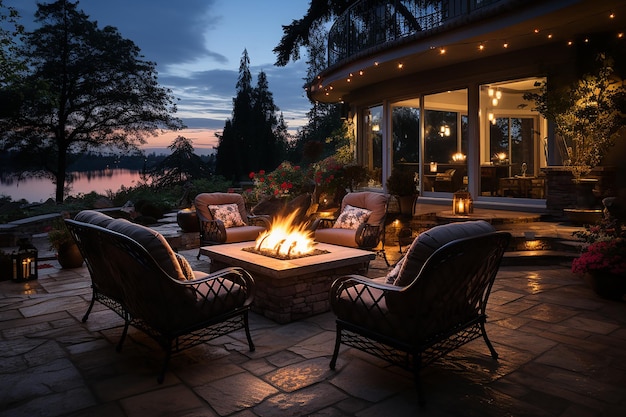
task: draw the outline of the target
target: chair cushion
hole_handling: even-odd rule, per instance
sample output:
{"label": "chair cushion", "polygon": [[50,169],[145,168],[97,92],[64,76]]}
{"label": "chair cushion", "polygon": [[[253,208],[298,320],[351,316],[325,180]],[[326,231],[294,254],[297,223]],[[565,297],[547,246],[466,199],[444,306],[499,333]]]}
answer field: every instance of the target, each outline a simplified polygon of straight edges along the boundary
{"label": "chair cushion", "polygon": [[219,220],[223,222],[225,228],[237,227],[244,226],[245,224],[241,217],[237,204],[233,203],[232,204],[210,205],[208,207],[211,214],[214,220]]}
{"label": "chair cushion", "polygon": [[186,280],[191,280],[196,278],[196,275],[193,270],[191,266],[185,257],[175,252],[175,256],[178,262],[181,269],[182,273]]}
{"label": "chair cushion", "polygon": [[422,233],[416,238],[408,249],[401,267],[397,278],[392,284],[399,286],[405,286],[410,284],[416,278],[427,259],[440,247],[454,240],[462,238],[494,232],[495,228],[490,224],[483,220],[477,220],[436,226]]}
{"label": "chair cushion", "polygon": [[81,210],[74,218],[74,220],[79,221],[85,223],[91,224],[106,228],[109,223],[115,219],[105,214],[95,210]]}
{"label": "chair cushion", "polygon": [[261,226],[247,225],[242,226],[230,228],[226,234],[226,239],[224,243],[235,243],[248,241],[252,241],[256,240],[261,233],[267,229]]}
{"label": "chair cushion", "polygon": [[333,226],[333,228],[346,229],[357,229],[361,223],[365,223],[369,218],[372,212],[372,211],[364,208],[358,207],[354,207],[350,205],[346,205]]}
{"label": "chair cushion", "polygon": [[176,279],[183,280],[187,279],[182,270],[174,252],[167,241],[161,234],[154,230],[149,228],[129,221],[124,219],[114,219],[106,228],[127,236],[134,240],[144,247],[152,257],[167,274]]}

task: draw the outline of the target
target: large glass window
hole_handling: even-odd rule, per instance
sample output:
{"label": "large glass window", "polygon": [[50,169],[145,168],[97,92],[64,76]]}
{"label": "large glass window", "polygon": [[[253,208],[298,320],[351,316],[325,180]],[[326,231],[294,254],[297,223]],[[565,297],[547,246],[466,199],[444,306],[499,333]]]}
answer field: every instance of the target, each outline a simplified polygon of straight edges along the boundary
{"label": "large glass window", "polygon": [[541,85],[543,79],[533,78],[481,86],[481,113],[486,115],[481,133],[481,165],[480,192],[484,196],[524,198],[545,198],[545,178],[540,168],[546,166],[545,142],[541,119],[537,113],[532,110],[533,104],[523,99],[524,93],[533,91]]}
{"label": "large glass window", "polygon": [[368,186],[373,187],[382,187],[383,145],[382,141],[383,117],[383,105],[367,108],[364,115],[365,150],[364,157],[364,164],[369,170]]}
{"label": "large glass window", "polygon": [[424,96],[424,166],[423,191],[448,192],[453,192],[466,188],[468,183],[466,158],[468,150],[467,107],[467,90],[463,89]]}

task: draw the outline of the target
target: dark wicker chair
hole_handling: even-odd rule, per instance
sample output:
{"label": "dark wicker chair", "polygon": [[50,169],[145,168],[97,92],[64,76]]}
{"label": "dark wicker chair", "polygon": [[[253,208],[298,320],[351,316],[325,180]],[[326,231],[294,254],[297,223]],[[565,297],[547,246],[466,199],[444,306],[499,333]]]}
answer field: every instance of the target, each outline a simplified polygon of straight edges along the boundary
{"label": "dark wicker chair", "polygon": [[[404,281],[405,285],[389,284],[387,279],[372,280],[355,274],[340,278],[333,283],[330,292],[331,307],[336,316],[336,341],[330,367],[335,368],[341,343],[366,352],[413,372],[419,399],[423,404],[423,395],[419,376],[420,370],[435,360],[471,341],[482,336],[493,358],[497,359],[497,354],[487,336],[485,328],[487,301],[505,249],[510,239],[510,234],[503,232],[490,232],[486,234],[480,230],[474,230],[478,235],[448,241],[457,233],[450,234],[444,229],[444,239],[438,239],[443,245],[437,249],[431,244],[425,252],[423,242],[414,241],[397,273],[396,283]],[[469,226],[490,227],[479,224]],[[462,231],[466,236],[468,228]],[[432,239],[426,245],[437,241]]]}
{"label": "dark wicker chair", "polygon": [[[172,354],[240,329],[244,329],[250,351],[254,350],[248,322],[248,314],[254,295],[255,288],[253,278],[242,268],[228,268],[209,274],[194,271],[192,279],[185,279],[165,271],[163,265],[153,258],[154,248],[149,250],[137,241],[122,233],[92,224],[66,219],[67,225],[79,246],[91,273],[94,295],[90,306],[82,321],[87,319],[94,302],[98,301],[111,308],[124,319],[124,328],[117,347],[120,352],[130,325],[152,337],[163,348],[165,355],[157,381],[162,383]],[[118,230],[138,229],[143,226],[117,223]]]}
{"label": "dark wicker chair", "polygon": [[[256,216],[248,214],[246,209],[244,200],[242,195],[235,193],[224,193],[216,192],[214,193],[202,193],[197,195],[194,200],[194,204],[200,225],[200,242],[201,246],[218,244],[242,242],[255,240],[259,234],[269,228],[270,222],[269,216],[258,215]],[[216,217],[208,206],[218,206],[231,205],[236,204],[241,223],[237,226],[229,226],[222,220]],[[200,259],[200,251],[196,257]]]}

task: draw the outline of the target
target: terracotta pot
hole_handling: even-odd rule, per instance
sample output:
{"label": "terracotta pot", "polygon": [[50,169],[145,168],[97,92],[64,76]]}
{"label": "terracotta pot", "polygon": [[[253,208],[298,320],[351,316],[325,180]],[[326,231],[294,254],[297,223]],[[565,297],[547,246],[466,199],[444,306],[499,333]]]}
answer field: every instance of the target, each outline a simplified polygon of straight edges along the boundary
{"label": "terracotta pot", "polygon": [[68,242],[70,243],[65,243],[60,246],[57,253],[57,260],[63,269],[77,268],[82,266],[84,260],[82,255],[77,245],[73,242]]}
{"label": "terracotta pot", "polygon": [[621,277],[617,275],[606,272],[596,272],[585,274],[585,278],[588,283],[595,292],[598,295],[603,298],[612,300],[621,301],[626,293],[626,277]]}

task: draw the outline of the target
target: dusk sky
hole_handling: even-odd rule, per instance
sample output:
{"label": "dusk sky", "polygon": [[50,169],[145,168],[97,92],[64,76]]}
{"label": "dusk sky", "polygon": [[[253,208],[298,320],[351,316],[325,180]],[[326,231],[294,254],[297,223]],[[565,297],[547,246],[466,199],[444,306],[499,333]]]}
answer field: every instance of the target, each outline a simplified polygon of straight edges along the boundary
{"label": "dusk sky", "polygon": [[[169,133],[157,138],[150,138],[146,148],[167,147],[177,135],[182,135],[192,140],[198,154],[211,149],[218,143],[214,132],[222,130],[226,119],[230,118],[241,56],[245,48],[248,52],[254,87],[260,70],[268,76],[269,88],[292,134],[306,122],[305,114],[311,107],[303,89],[306,73],[306,56],[281,68],[274,65],[276,58],[272,51],[278,44],[282,35],[282,26],[302,17],[308,9],[309,0],[178,0],[80,0],[78,6],[101,28],[107,25],[117,27],[122,36],[133,41],[140,48],[145,59],[156,62],[160,84],[171,89],[175,97],[179,99],[177,116],[188,126],[188,130]],[[32,29],[37,0],[4,0],[5,6],[16,7],[27,30]]]}

